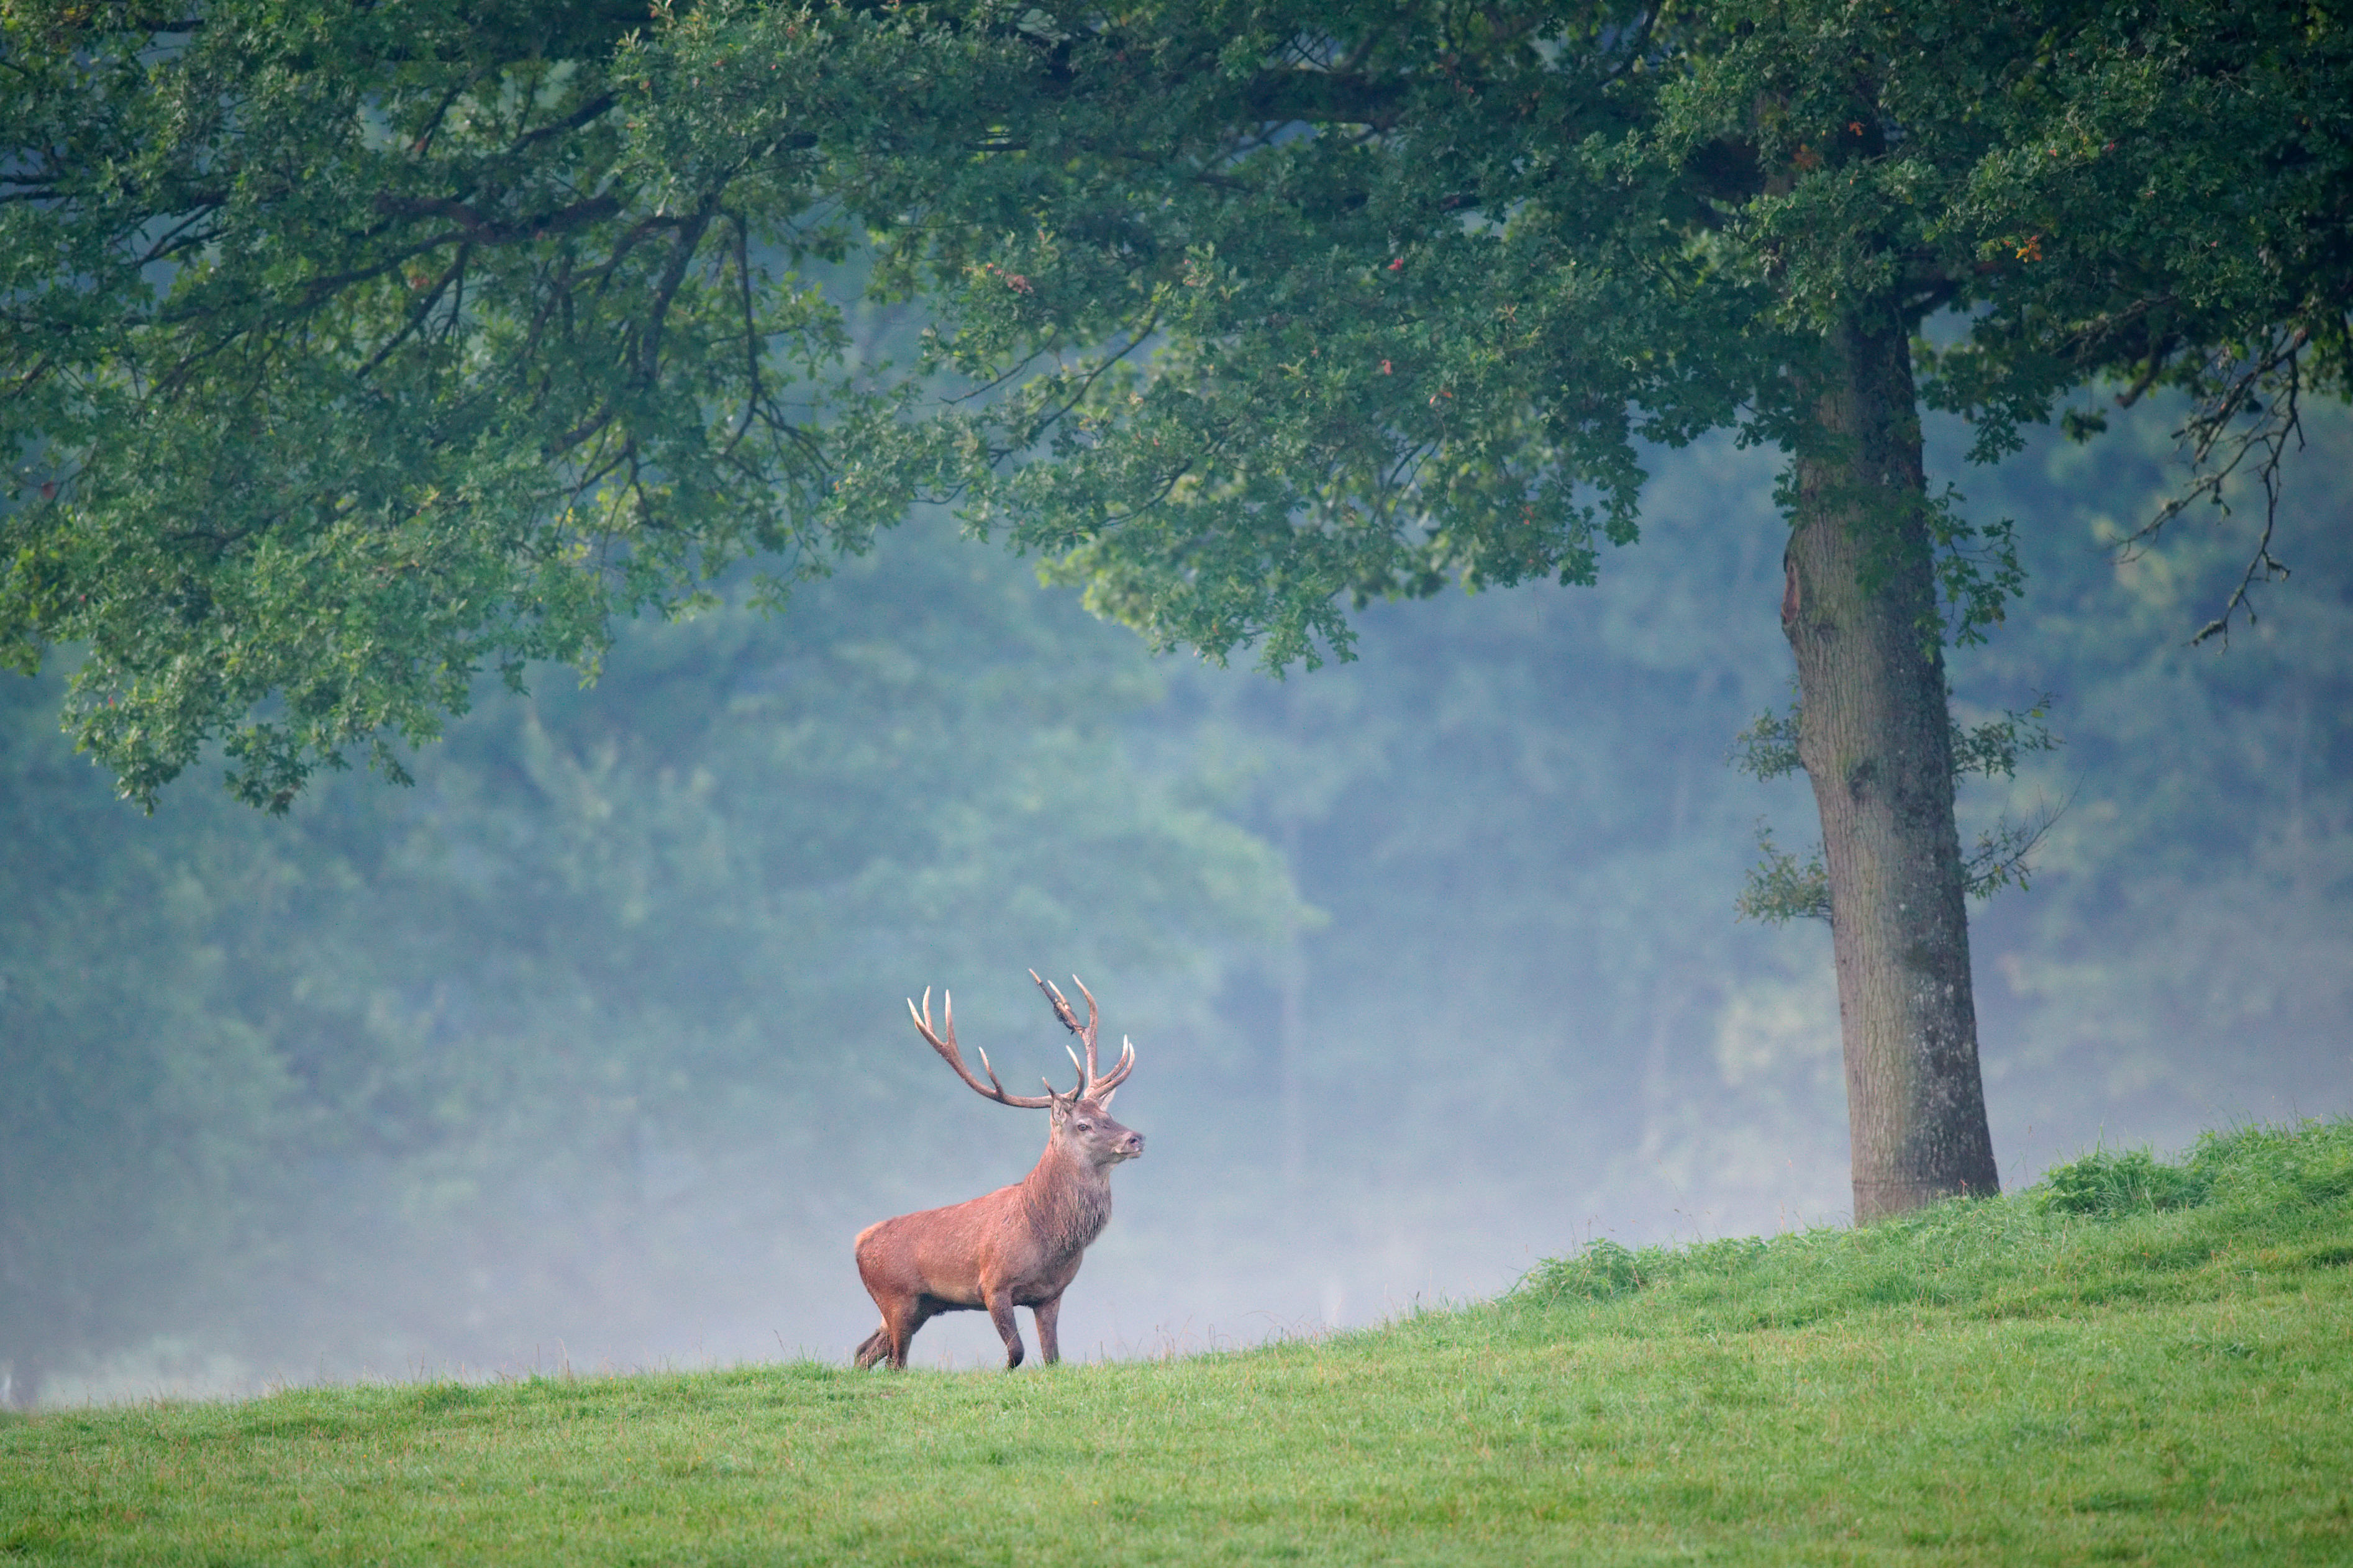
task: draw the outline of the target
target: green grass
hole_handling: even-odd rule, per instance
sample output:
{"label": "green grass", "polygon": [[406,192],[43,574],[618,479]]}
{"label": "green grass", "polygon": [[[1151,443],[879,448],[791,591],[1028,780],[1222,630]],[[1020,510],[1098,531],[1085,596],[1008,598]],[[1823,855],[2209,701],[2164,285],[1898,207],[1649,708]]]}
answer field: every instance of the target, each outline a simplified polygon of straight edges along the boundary
{"label": "green grass", "polygon": [[0,1425],[0,1560],[149,1563],[2353,1563],[2353,1120],[2209,1137],[2182,1164],[2098,1152],[2010,1198],[1950,1205],[1881,1226],[1632,1252],[1602,1244],[1541,1268],[1504,1300],[1359,1332],[1176,1361],[973,1373],[868,1373],[813,1363],[689,1374],[296,1390],[240,1404],[171,1404],[50,1413]]}

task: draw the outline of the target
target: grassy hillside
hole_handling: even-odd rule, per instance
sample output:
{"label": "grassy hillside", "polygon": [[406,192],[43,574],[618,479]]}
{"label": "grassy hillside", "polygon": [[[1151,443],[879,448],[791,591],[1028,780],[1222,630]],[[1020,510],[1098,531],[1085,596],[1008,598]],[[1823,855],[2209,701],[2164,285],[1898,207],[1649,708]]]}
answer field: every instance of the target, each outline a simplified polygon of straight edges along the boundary
{"label": "grassy hillside", "polygon": [[810,1363],[696,1374],[298,1390],[238,1405],[168,1405],[52,1413],[0,1426],[0,1554],[8,1560],[159,1563],[2346,1563],[2353,1560],[2353,1120],[2209,1137],[2182,1164],[2096,1153],[2004,1200],[1956,1204],[1882,1226],[1633,1253],[1603,1243],[1543,1267],[1504,1300],[1351,1334],[1179,1361],[984,1373],[865,1373]]}

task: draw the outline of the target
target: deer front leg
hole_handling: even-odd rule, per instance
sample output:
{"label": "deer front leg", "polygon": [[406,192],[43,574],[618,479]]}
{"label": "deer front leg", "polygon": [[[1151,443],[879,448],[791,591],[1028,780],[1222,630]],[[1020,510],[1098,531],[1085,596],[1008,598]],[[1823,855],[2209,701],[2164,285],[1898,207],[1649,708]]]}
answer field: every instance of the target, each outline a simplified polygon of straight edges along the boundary
{"label": "deer front leg", "polygon": [[1059,1363],[1058,1324],[1060,1295],[1037,1303],[1033,1309],[1043,1363],[1050,1365]]}
{"label": "deer front leg", "polygon": [[987,1294],[985,1300],[989,1317],[1007,1350],[1007,1371],[1018,1368],[1024,1359],[1024,1350],[1015,1314],[1015,1306],[1009,1289],[1000,1287]]}

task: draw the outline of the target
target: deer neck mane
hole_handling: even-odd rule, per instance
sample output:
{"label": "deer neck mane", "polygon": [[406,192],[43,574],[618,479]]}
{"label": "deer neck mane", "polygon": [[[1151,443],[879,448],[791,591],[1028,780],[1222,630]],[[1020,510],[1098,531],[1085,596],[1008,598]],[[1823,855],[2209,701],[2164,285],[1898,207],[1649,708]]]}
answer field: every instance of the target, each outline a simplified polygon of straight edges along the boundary
{"label": "deer neck mane", "polygon": [[1022,1185],[1025,1211],[1039,1238],[1057,1252],[1082,1250],[1101,1234],[1113,1212],[1108,1166],[1096,1167],[1070,1157],[1057,1143],[1050,1143]]}

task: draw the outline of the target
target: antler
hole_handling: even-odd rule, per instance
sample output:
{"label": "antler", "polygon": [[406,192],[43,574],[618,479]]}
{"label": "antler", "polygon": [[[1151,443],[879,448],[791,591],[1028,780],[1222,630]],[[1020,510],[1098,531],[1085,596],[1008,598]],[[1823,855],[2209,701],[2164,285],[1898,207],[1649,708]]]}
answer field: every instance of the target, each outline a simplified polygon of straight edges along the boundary
{"label": "antler", "polygon": [[932,1030],[929,1016],[927,987],[920,1015],[913,999],[907,1000],[911,1015],[923,1037],[971,1089],[987,1098],[1012,1107],[1029,1109],[1049,1108],[1054,1101],[1050,1084],[1048,1097],[1016,1096],[1006,1092],[996,1076],[983,1048],[977,1047],[985,1072],[988,1074],[989,1083],[986,1087],[970,1073],[961,1058],[954,1031],[952,994],[944,992],[944,1040]]}
{"label": "antler", "polygon": [[1070,1053],[1082,1076],[1077,1096],[1107,1106],[1113,1092],[1132,1071],[1135,1058],[1132,1043],[1124,1037],[1121,1058],[1109,1076],[1097,1077],[1097,1032],[1099,1014],[1094,997],[1075,974],[1072,979],[1089,1003],[1089,1018],[1082,1028],[1076,1020],[1075,1014],[1060,992],[1032,970],[1031,976],[1049,998],[1059,1018],[1071,1033],[1078,1035],[1085,1047],[1085,1060],[1082,1065],[1075,1052]]}

